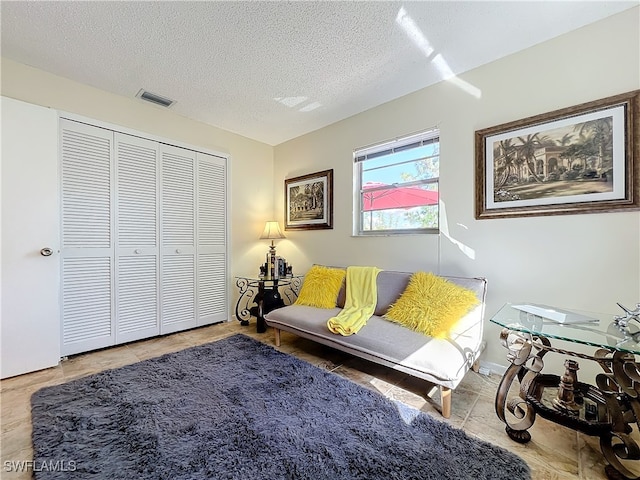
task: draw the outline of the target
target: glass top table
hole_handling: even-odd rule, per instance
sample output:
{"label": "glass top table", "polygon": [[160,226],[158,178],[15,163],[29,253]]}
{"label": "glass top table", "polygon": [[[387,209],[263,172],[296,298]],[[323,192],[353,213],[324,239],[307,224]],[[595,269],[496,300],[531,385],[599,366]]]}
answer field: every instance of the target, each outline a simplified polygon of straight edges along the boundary
{"label": "glass top table", "polygon": [[522,305],[522,303],[506,303],[489,321],[513,331],[560,340],[613,350],[635,354],[640,354],[640,325],[630,324],[627,330],[622,330],[614,323],[612,314],[588,312],[572,310],[574,312],[598,320],[597,322],[573,324],[564,324],[516,309],[512,305]]}
{"label": "glass top table", "polygon": [[[501,344],[508,349],[507,359],[510,363],[500,382],[496,394],[495,409],[498,417],[505,425],[505,431],[512,440],[523,444],[531,440],[530,429],[539,415],[553,422],[592,436],[600,436],[600,447],[606,462],[605,473],[610,480],[640,480],[640,445],[630,434],[634,428],[640,429],[640,365],[636,360],[636,354],[640,354],[640,331],[635,321],[623,329],[615,322],[612,314],[575,311],[567,311],[570,319],[577,314],[596,320],[588,323],[561,323],[514,307],[514,305],[531,309],[525,304],[507,303],[490,320],[503,328],[500,334]],[[579,364],[576,359],[595,361],[604,371],[596,375],[594,385],[578,381]],[[545,372],[546,353],[559,354],[564,357],[564,371],[561,375]],[[552,339],[594,347],[597,351],[592,355],[580,353],[570,347],[560,348],[552,346]]]}

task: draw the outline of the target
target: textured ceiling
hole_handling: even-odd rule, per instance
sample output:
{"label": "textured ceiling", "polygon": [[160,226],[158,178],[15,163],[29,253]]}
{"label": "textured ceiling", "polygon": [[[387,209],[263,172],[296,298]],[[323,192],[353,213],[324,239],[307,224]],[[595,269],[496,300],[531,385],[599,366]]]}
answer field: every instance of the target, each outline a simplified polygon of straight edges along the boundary
{"label": "textured ceiling", "polygon": [[[61,76],[132,98],[142,88],[175,100],[174,112],[273,145],[291,139],[404,95],[639,4],[637,0],[628,2],[600,1],[468,2],[458,1],[386,2],[378,1],[238,2],[220,1],[198,2],[33,2],[1,1],[2,56]],[[471,85],[459,84],[471,94],[478,95]]]}

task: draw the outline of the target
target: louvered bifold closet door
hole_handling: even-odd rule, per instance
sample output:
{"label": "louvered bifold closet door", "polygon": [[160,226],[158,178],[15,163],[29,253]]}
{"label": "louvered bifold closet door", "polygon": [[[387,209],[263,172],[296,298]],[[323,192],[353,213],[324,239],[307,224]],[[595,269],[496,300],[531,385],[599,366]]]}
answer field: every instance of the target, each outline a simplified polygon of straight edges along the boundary
{"label": "louvered bifold closet door", "polygon": [[197,322],[198,326],[227,320],[228,316],[227,242],[227,200],[226,159],[197,152],[197,309],[198,317]]}
{"label": "louvered bifold closet door", "polygon": [[113,219],[111,215],[114,195],[112,160],[113,132],[73,121],[60,119],[61,179],[61,291],[62,327],[61,352],[64,356],[112,345],[115,335],[112,294],[114,270],[113,257]]}
{"label": "louvered bifold closet door", "polygon": [[195,190],[196,184],[195,151],[164,145],[161,148],[161,253],[161,333],[164,334],[195,327],[196,323],[195,285],[196,279],[195,236]]}
{"label": "louvered bifold closet door", "polygon": [[159,278],[158,271],[159,251],[158,162],[158,143],[124,134],[116,133],[115,171],[117,192],[116,199],[116,298],[116,343],[123,343],[160,334],[159,321]]}

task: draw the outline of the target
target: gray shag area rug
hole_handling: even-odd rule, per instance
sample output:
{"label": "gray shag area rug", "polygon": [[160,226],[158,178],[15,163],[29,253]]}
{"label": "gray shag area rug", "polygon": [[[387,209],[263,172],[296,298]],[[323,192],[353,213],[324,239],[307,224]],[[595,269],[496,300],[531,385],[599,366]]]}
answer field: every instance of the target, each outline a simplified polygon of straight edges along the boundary
{"label": "gray shag area rug", "polygon": [[355,479],[378,480],[405,479],[507,480],[530,479],[530,470],[521,458],[503,449],[472,438],[445,423],[243,335],[235,336],[37,391],[31,396],[35,479],[236,479],[240,480],[281,479]]}

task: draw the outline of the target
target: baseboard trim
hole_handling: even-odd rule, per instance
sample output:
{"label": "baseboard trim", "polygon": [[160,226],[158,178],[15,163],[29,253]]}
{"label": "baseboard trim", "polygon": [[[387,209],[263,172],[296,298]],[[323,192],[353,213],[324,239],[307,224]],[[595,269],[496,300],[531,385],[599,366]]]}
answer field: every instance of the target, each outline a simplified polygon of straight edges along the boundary
{"label": "baseboard trim", "polygon": [[496,363],[480,360],[480,368],[483,369],[488,369],[491,373],[503,376],[507,369],[508,368],[504,366]]}

